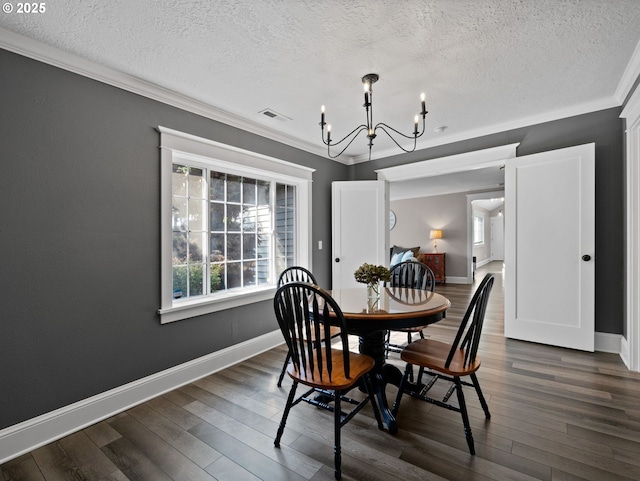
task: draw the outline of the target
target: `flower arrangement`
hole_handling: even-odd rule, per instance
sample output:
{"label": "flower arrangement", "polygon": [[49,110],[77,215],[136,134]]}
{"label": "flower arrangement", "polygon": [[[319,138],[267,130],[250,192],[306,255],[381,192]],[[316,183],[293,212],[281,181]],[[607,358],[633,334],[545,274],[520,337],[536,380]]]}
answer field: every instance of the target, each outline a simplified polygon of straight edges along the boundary
{"label": "flower arrangement", "polygon": [[390,273],[389,269],[383,266],[364,263],[354,273],[355,280],[360,283],[364,283],[368,285],[377,285],[381,281],[390,281]]}

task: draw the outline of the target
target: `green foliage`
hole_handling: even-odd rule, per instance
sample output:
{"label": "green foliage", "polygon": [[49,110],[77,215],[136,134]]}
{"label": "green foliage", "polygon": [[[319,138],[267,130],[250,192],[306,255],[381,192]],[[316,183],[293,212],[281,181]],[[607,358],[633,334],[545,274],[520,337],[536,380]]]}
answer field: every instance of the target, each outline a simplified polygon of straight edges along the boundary
{"label": "green foliage", "polygon": [[222,289],[222,280],[224,265],[222,264],[212,264],[210,271],[210,278],[211,292],[212,292]]}
{"label": "green foliage", "polygon": [[390,270],[384,266],[365,263],[357,269],[354,274],[355,280],[360,283],[371,284],[376,284],[380,281],[390,281]]}
{"label": "green foliage", "polygon": [[[181,297],[187,297],[201,295],[203,294],[203,278],[204,264],[191,264],[189,267],[185,266],[174,267],[173,272],[173,288],[174,292],[179,291],[183,292]],[[220,264],[211,265],[210,279],[211,291],[213,292],[221,289],[222,285],[222,278],[224,266]]]}

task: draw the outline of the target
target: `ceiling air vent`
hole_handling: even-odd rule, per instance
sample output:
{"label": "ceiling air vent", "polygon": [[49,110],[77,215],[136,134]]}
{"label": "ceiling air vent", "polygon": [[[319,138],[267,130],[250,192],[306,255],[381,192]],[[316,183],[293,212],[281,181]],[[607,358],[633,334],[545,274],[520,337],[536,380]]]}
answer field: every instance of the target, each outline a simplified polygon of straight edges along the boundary
{"label": "ceiling air vent", "polygon": [[275,110],[268,108],[259,112],[259,114],[261,114],[273,119],[274,119],[285,122],[293,120],[291,118],[284,115],[275,111]]}

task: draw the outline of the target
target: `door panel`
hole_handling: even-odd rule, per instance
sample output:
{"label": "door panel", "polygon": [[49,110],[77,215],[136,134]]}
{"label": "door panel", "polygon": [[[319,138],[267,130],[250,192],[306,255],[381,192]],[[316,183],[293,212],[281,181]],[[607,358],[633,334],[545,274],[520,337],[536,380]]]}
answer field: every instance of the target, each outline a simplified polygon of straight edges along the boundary
{"label": "door panel", "polygon": [[[595,163],[594,144],[580,146],[521,157],[507,160],[505,174],[505,336],[518,339],[590,351],[594,350],[594,290],[595,274],[594,245],[594,167]],[[583,261],[582,255],[589,255],[591,260]]]}
{"label": "door panel", "polygon": [[503,217],[494,217],[490,219],[491,225],[491,243],[492,249],[491,256],[492,260],[504,260],[504,228]]}
{"label": "door panel", "polygon": [[388,266],[388,240],[389,236],[388,203],[386,193],[387,185],[385,181],[355,181],[351,182],[332,182],[332,251],[333,255],[332,284],[332,289],[354,287],[358,285],[354,278],[354,273],[358,267],[364,263],[376,264]]}

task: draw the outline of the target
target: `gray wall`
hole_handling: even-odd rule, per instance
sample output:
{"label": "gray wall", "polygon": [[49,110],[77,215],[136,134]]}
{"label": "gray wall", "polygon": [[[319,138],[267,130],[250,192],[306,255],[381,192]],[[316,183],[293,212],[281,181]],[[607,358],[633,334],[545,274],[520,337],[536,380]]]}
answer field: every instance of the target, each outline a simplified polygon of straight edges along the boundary
{"label": "gray wall", "polygon": [[[0,398],[0,429],[277,329],[270,301],[161,326],[156,311],[160,305],[159,202],[159,135],[154,128],[160,125],[318,169],[313,177],[313,270],[322,285],[330,283],[330,182],[347,179],[348,169],[340,164],[0,49],[0,278],[0,337],[2,341],[0,372],[3,394]],[[317,251],[317,240],[324,240],[325,250]]]}
{"label": "gray wall", "polygon": [[389,206],[396,213],[397,219],[396,227],[390,232],[390,243],[406,247],[413,247],[420,244],[420,252],[433,252],[433,240],[429,239],[429,229],[443,229],[443,239],[437,240],[438,252],[446,253],[446,277],[467,277],[467,197],[462,194],[451,194],[437,196],[392,201]]}
{"label": "gray wall", "polygon": [[519,142],[516,155],[520,156],[588,143],[595,142],[596,158],[596,280],[595,319],[596,331],[619,334],[624,332],[624,209],[625,201],[623,124],[619,116],[622,108],[612,108],[601,111],[536,125],[431,148],[417,152],[380,159],[352,166],[351,177],[358,179],[376,179],[375,170],[388,167]]}

